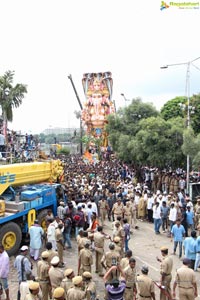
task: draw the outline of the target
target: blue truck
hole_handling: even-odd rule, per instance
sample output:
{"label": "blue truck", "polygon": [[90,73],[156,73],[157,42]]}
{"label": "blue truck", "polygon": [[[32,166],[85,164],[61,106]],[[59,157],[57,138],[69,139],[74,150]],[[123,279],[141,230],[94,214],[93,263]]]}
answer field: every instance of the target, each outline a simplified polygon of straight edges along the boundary
{"label": "blue truck", "polygon": [[[44,230],[46,225],[45,219],[48,210],[52,210],[53,214],[56,215],[58,202],[61,198],[64,199],[64,191],[60,182],[59,184],[60,176],[62,175],[61,168],[57,168],[55,173],[55,162],[48,165],[46,161],[45,163],[31,163],[17,164],[9,166],[0,166],[0,242],[4,247],[10,256],[15,254],[19,249],[23,240],[23,238],[28,236],[27,234],[30,226],[33,224],[36,217]],[[51,175],[45,176],[48,172],[52,174],[49,170],[53,168],[54,180],[59,183],[52,183],[53,179]],[[60,175],[55,177],[55,174]],[[49,183],[47,177],[49,177]]]}

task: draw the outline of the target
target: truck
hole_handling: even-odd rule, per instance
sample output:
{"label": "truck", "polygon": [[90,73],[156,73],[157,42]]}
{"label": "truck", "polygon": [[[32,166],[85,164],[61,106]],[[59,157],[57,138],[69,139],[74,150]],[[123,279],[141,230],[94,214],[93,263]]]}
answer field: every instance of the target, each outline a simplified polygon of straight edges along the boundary
{"label": "truck", "polygon": [[57,212],[57,205],[60,198],[64,199],[64,191],[62,185],[62,181],[64,170],[62,163],[58,160],[50,160],[52,161],[38,162],[24,163],[5,165],[0,166],[0,243],[3,245],[9,256],[14,255],[20,248],[23,238],[26,237],[30,227],[36,218],[45,230],[45,220],[48,210],[51,210],[55,216]]}

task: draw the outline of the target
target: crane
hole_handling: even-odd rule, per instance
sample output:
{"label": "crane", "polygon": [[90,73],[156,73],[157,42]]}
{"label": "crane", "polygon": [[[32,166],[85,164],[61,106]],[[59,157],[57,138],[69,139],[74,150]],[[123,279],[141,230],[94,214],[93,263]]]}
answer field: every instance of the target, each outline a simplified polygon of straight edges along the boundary
{"label": "crane", "polygon": [[[76,96],[77,100],[79,104],[81,112],[83,109],[83,107],[80,99],[75,86],[73,81],[72,76],[70,73],[68,76],[68,80],[69,79],[71,83]],[[82,156],[83,152],[82,137],[82,124],[81,113],[80,116],[80,153]]]}

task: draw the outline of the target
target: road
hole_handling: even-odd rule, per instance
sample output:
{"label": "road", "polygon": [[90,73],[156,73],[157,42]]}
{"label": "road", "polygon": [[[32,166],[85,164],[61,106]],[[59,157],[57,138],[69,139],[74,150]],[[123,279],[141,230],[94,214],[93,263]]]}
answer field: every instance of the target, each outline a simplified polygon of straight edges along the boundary
{"label": "road", "polygon": [[[172,254],[173,250],[173,244],[168,237],[166,233],[162,233],[159,235],[154,234],[153,225],[145,222],[138,221],[139,229],[134,231],[129,242],[129,248],[133,251],[133,255],[136,260],[136,264],[138,272],[140,274],[140,269],[143,264],[148,265],[149,269],[149,275],[154,281],[159,281],[160,277],[160,273],[159,264],[156,259],[156,255],[157,256],[161,257],[160,248],[162,246],[169,246],[169,253]],[[72,250],[66,250],[64,256],[64,260],[66,264],[66,267],[72,267],[77,273],[78,256],[77,251],[77,247],[75,239],[72,239]],[[18,286],[17,280],[16,271],[13,266],[14,257],[11,257],[11,264],[10,262],[11,269],[9,279],[10,299],[14,300],[18,298],[16,298]],[[103,299],[104,292],[103,294],[104,287],[103,280],[98,275],[93,272],[95,281],[97,285],[99,299]],[[176,269],[180,267],[182,263],[181,259],[179,259],[178,255],[173,255],[173,281]],[[106,221],[104,231],[109,234],[112,234],[111,222]],[[199,296],[195,299],[200,299],[200,270],[194,274],[196,274],[199,290]],[[156,299],[159,299],[159,290],[156,286]],[[106,249],[108,249],[109,242],[106,242]],[[34,270],[36,273],[36,265],[34,262]],[[178,297],[175,299],[179,299]],[[94,271],[94,265],[93,268]],[[177,293],[178,296],[178,290]]]}

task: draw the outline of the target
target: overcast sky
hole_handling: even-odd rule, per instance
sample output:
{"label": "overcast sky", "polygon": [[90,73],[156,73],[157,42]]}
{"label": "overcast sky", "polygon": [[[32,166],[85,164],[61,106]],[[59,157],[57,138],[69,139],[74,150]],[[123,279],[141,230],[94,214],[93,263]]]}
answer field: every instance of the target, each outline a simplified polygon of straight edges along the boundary
{"label": "overcast sky", "polygon": [[[103,0],[99,1],[89,0],[8,0],[0,2],[1,15],[0,20],[1,35],[0,58],[0,76],[7,70],[15,70],[15,83],[23,83],[28,85],[28,92],[20,108],[14,111],[14,119],[9,128],[33,133],[37,133],[49,127],[78,127],[78,121],[73,112],[80,109],[70,82],[67,76],[71,74],[82,103],[85,99],[81,82],[83,73],[112,71],[113,83],[113,98],[116,102],[117,108],[126,104],[120,93],[124,93],[128,100],[138,96],[142,98],[144,102],[152,102],[158,109],[168,100],[174,97],[185,93],[186,65],[173,67],[161,70],[162,65],[189,61],[200,56],[200,9],[179,9],[175,7],[170,7],[164,10],[160,10],[161,1],[155,0],[150,1],[120,0]],[[191,94],[200,92],[200,71],[191,66],[190,72]],[[200,60],[196,62],[196,66],[200,68]]]}

